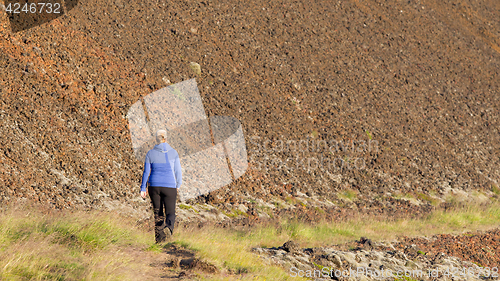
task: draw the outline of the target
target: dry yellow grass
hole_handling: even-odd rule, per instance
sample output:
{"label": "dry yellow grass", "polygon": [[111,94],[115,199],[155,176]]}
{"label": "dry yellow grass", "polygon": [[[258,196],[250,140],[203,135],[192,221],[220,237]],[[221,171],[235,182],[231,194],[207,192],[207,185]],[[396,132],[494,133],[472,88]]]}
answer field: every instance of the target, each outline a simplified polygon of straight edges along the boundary
{"label": "dry yellow grass", "polygon": [[[27,210],[5,210],[0,213],[0,280],[42,280],[46,279],[67,280],[128,280],[147,279],[160,273],[175,275],[176,272],[169,272],[162,268],[153,268],[149,265],[156,255],[164,254],[161,246],[154,245],[153,234],[141,228],[137,228],[135,220],[103,212],[78,212],[63,214],[45,214],[35,208]],[[412,219],[387,220],[370,218],[357,218],[342,222],[330,222],[324,221],[313,225],[284,219],[279,224],[255,226],[246,230],[226,229],[214,227],[194,228],[178,228],[171,242],[195,251],[199,257],[217,266],[221,272],[213,275],[195,274],[193,278],[201,280],[286,280],[290,278],[284,269],[267,263],[250,250],[255,247],[278,247],[291,238],[304,247],[312,247],[344,243],[365,236],[375,240],[392,240],[399,236],[427,236],[440,233],[460,233],[465,231],[490,229],[498,226],[500,219],[500,202],[491,200],[488,205],[464,205],[448,211],[436,211],[424,218]]]}

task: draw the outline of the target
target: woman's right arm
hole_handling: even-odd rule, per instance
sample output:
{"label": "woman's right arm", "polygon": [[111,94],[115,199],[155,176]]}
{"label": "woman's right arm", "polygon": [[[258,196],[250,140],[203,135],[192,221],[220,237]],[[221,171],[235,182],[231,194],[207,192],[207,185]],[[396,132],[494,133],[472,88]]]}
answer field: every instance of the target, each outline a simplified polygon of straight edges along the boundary
{"label": "woman's right arm", "polygon": [[141,192],[146,192],[146,188],[147,184],[151,169],[151,165],[149,157],[149,152],[146,156],[144,167],[144,168],[141,185]]}

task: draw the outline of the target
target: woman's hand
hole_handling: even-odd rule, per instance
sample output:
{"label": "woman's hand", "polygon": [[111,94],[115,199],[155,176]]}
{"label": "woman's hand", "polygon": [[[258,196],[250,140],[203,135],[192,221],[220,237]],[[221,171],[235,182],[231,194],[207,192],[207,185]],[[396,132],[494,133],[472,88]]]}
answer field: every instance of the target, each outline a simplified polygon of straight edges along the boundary
{"label": "woman's hand", "polygon": [[140,195],[143,199],[146,199],[147,193],[147,191],[142,191],[141,190]]}

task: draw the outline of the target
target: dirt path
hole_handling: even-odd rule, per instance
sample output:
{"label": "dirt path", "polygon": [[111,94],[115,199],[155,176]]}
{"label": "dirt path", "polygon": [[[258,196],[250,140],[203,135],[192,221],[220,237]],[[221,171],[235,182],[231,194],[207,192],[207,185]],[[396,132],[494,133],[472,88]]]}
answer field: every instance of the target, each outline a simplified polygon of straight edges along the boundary
{"label": "dirt path", "polygon": [[129,255],[133,257],[135,262],[140,264],[140,270],[128,268],[124,270],[124,274],[131,280],[189,280],[198,279],[201,275],[218,273],[219,271],[215,266],[197,258],[196,253],[172,243],[168,243],[163,246],[160,252],[134,248],[127,249]]}

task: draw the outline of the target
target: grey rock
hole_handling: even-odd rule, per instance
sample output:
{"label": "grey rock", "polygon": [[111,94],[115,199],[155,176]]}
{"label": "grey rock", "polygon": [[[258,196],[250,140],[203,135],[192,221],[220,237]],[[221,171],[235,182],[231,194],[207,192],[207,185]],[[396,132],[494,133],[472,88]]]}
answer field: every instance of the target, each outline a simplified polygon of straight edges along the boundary
{"label": "grey rock", "polygon": [[299,251],[300,249],[299,245],[295,242],[292,240],[290,240],[286,242],[282,246],[284,250],[290,253],[294,253]]}

